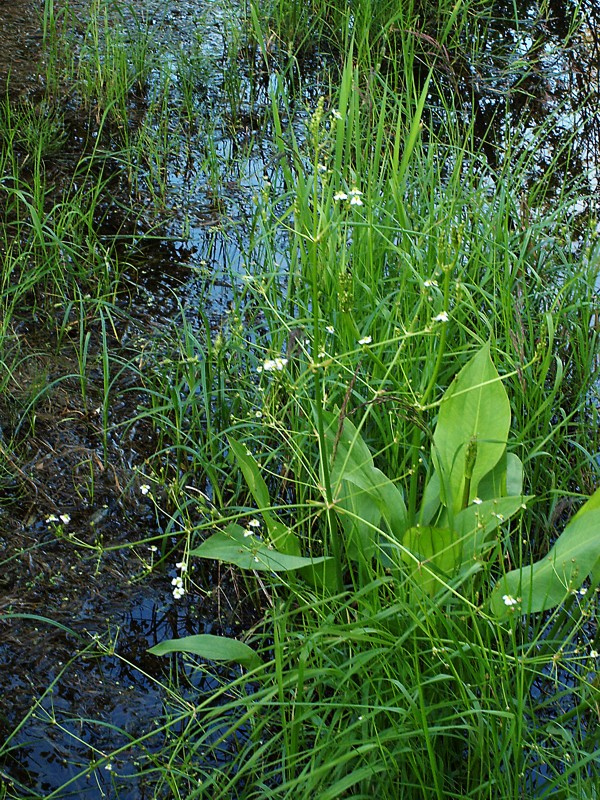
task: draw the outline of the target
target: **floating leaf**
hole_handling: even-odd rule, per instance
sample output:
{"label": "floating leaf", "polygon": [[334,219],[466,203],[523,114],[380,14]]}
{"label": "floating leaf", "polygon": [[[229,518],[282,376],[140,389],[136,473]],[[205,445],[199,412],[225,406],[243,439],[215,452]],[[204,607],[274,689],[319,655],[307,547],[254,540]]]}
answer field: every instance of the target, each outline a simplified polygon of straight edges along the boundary
{"label": "floating leaf", "polygon": [[192,635],[178,639],[171,639],[163,641],[149,649],[148,652],[154,655],[160,656],[172,653],[188,653],[210,661],[234,662],[251,669],[260,666],[263,662],[253,649],[244,643],[234,639],[207,634]]}
{"label": "floating leaf", "polygon": [[327,561],[328,557],[309,558],[282,553],[267,546],[255,535],[246,536],[243,528],[232,522],[224,532],[216,532],[195,549],[190,551],[190,555],[208,559],[212,559],[232,564],[245,569],[275,572],[287,572],[318,564]]}

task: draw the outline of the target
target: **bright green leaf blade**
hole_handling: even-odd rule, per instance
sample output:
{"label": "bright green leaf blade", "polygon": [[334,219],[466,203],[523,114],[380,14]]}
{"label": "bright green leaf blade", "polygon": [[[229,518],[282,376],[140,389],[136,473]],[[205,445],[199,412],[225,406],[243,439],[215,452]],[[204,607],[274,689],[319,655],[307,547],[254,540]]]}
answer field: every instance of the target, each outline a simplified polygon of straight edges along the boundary
{"label": "bright green leaf blade", "polygon": [[236,524],[230,524],[225,532],[217,532],[204,541],[199,547],[190,551],[190,555],[207,559],[212,559],[236,565],[241,568],[260,571],[281,572],[293,571],[329,560],[328,557],[309,558],[282,553],[268,547],[255,535],[246,536],[243,528]]}
{"label": "bright green leaf blade", "polygon": [[419,519],[420,525],[426,525],[430,524],[439,508],[441,503],[440,496],[440,477],[438,472],[434,470],[426,485],[423,495]]}
{"label": "bright green leaf blade", "polygon": [[229,443],[238,464],[241,469],[249,489],[258,506],[261,511],[270,507],[271,503],[267,486],[261,474],[259,465],[244,445],[229,437]]}
{"label": "bright green leaf blade", "polygon": [[294,533],[285,525],[278,520],[276,516],[268,510],[271,504],[267,485],[262,477],[259,465],[251,454],[247,451],[246,447],[230,437],[229,443],[238,464],[241,469],[249,489],[262,515],[268,530],[271,542],[276,549],[284,553],[295,556],[300,554],[300,545]]}
{"label": "bright green leaf blade", "polygon": [[341,488],[342,497],[336,502],[336,509],[345,534],[345,549],[348,556],[355,560],[359,558],[369,559],[374,556],[380,538],[378,528],[381,518],[381,511],[368,493],[347,481],[342,481]]}
{"label": "bright green leaf blade", "polygon": [[[571,591],[577,590],[592,571],[596,570],[600,554],[600,509],[594,508],[581,516],[577,515],[571,520],[546,557],[532,565],[511,571],[498,580],[490,598],[491,611],[499,617],[505,617],[517,608],[524,613],[533,613],[548,610],[560,604]],[[507,605],[506,598],[518,600],[518,605]]]}
{"label": "bright green leaf blade", "polygon": [[499,460],[492,470],[482,477],[477,487],[477,496],[483,500],[489,500],[507,495],[507,461],[508,455],[505,451]]}
{"label": "bright green leaf blade", "polygon": [[507,462],[506,469],[506,494],[512,496],[521,495],[523,492],[523,481],[524,477],[523,464],[520,458],[515,453],[506,453]]}
{"label": "bright green leaf blade", "polygon": [[[413,567],[412,576],[416,583],[430,596],[434,596],[455,573],[459,565],[461,556],[460,545],[456,540],[454,532],[447,528],[437,528],[429,526],[410,527],[404,535],[402,544],[410,553],[402,552],[402,560]],[[441,575],[442,581],[438,579],[436,575]]]}
{"label": "bright green leaf blade", "polygon": [[353,424],[345,418],[341,434],[338,439],[339,416],[327,412],[324,416],[327,423],[326,436],[329,457],[335,452],[331,473],[332,486],[339,487],[335,497],[340,498],[339,490],[344,480],[362,489],[378,507],[391,532],[399,541],[407,527],[407,512],[400,489],[375,466],[368,447]]}
{"label": "bright green leaf blade", "polygon": [[465,484],[466,457],[470,443],[476,447],[468,500],[477,496],[478,482],[495,467],[505,451],[511,417],[508,396],[490,357],[490,346],[488,342],[461,370],[453,381],[442,399],[434,437],[434,443],[440,465],[449,481],[453,510],[457,513],[462,507]]}
{"label": "bright green leaf blade", "polygon": [[259,656],[247,645],[234,639],[207,634],[192,635],[178,639],[171,639],[161,642],[148,650],[151,654],[160,656],[172,653],[188,653],[210,661],[234,662],[251,669],[259,666],[263,663]]}
{"label": "bright green leaf blade", "polygon": [[575,515],[572,520],[573,521],[577,519],[587,513],[594,510],[600,508],[600,487],[589,498],[583,506],[579,510]]}

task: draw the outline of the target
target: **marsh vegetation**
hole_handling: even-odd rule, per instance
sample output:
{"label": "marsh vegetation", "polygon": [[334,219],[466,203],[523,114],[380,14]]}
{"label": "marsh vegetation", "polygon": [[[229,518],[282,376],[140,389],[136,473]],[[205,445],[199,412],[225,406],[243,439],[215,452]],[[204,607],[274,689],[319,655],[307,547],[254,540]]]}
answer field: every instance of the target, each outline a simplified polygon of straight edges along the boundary
{"label": "marsh vegetation", "polygon": [[594,2],[457,0],[195,3],[46,0],[26,81],[9,74],[0,104],[0,664],[0,798],[345,798],[596,798],[598,781],[600,520],[598,414],[598,11]]}

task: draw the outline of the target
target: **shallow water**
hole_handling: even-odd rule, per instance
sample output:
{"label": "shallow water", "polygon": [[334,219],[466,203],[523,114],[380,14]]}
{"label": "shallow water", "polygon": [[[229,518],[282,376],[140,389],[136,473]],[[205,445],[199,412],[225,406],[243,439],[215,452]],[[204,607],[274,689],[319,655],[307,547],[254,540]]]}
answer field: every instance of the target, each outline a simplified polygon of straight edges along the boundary
{"label": "shallow water", "polygon": [[[214,582],[209,571],[201,577],[206,593],[175,602],[171,592],[178,537],[165,536],[169,557],[154,573],[150,539],[164,535],[163,521],[139,490],[144,459],[152,450],[152,433],[138,426],[136,439],[115,437],[109,447],[114,470],[103,470],[103,445],[96,420],[84,408],[75,409],[79,424],[73,425],[74,407],[56,395],[47,420],[40,419],[28,459],[44,495],[32,491],[9,510],[0,511],[1,534],[0,643],[0,731],[15,748],[0,765],[0,776],[18,791],[43,798],[73,780],[64,791],[92,799],[156,797],[151,778],[132,778],[138,761],[143,770],[162,743],[161,732],[148,738],[147,751],[125,752],[114,761],[114,770],[98,769],[93,778],[76,776],[93,760],[127,745],[128,737],[148,733],[164,713],[164,689],[158,684],[166,663],[147,654],[147,649],[167,637],[210,631],[218,611],[229,605],[218,601],[218,592],[228,592],[227,582]],[[266,89],[252,96],[241,76],[240,121],[233,127],[220,74],[216,68],[197,96],[198,116],[214,115],[215,149],[209,160],[201,136],[183,136],[169,155],[163,203],[171,212],[163,229],[165,240],[144,242],[132,280],[139,283],[120,342],[129,356],[142,336],[152,336],[171,324],[180,309],[208,314],[216,328],[227,313],[232,295],[230,282],[245,275],[245,245],[252,212],[252,197],[262,187],[264,174],[273,172],[275,153],[270,131],[261,125],[261,112],[269,101]],[[590,0],[585,8],[590,23],[577,40],[564,47],[568,3],[552,2],[553,18],[537,20],[534,3],[522,1],[520,30],[506,27],[501,17],[511,18],[512,3],[495,3],[484,60],[472,65],[461,51],[450,54],[453,67],[446,86],[458,96],[457,112],[475,115],[478,134],[487,141],[485,152],[491,166],[500,164],[504,145],[502,121],[508,113],[512,126],[535,129],[555,107],[563,107],[548,135],[548,151],[532,168],[531,180],[551,165],[565,133],[577,125],[582,132],[568,165],[591,187],[597,186],[599,144],[598,6]],[[189,48],[202,28],[201,52],[216,64],[223,60],[222,10],[218,3],[194,2],[171,4],[138,0],[119,19],[124,26],[150,25],[153,45],[164,49],[160,70],[175,72],[177,48]],[[14,0],[0,4],[0,84],[10,75],[11,92],[35,97],[43,89],[42,34],[38,18],[39,2]],[[79,503],[60,476],[74,473],[84,461],[95,468],[94,502]],[[247,614],[232,590],[227,600],[232,612],[219,625],[230,634],[243,627]],[[72,516],[64,539],[44,521],[50,512]],[[74,19],[85,25],[86,0],[72,4]],[[74,635],[25,615],[40,615],[74,630]],[[47,354],[35,369],[52,372],[60,367]],[[251,139],[251,154],[240,160],[236,152]],[[63,671],[64,666],[85,646],[92,648]],[[84,544],[74,548],[68,534],[73,530]],[[574,219],[595,209],[573,207]],[[319,73],[313,63],[306,65],[306,75]],[[112,409],[126,417],[132,408]],[[62,418],[55,407],[69,408]],[[313,84],[306,97],[319,93]],[[582,96],[589,98],[582,115]],[[114,645],[118,657],[105,650]]]}

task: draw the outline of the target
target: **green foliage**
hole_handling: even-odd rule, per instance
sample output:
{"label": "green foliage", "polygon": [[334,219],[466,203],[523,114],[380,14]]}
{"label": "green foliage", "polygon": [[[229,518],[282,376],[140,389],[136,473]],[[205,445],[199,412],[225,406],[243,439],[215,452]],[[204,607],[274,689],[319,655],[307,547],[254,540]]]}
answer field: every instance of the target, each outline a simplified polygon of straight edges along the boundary
{"label": "green foliage", "polygon": [[511,418],[510,403],[505,389],[490,357],[489,343],[481,349],[458,374],[442,399],[433,440],[434,448],[433,454],[441,480],[440,485],[441,501],[448,509],[449,514],[456,514],[479,496],[479,485],[483,478],[491,472],[503,456],[506,448]]}
{"label": "green foliage", "polygon": [[242,642],[224,637],[205,634],[201,635],[194,635],[174,640],[164,640],[147,651],[158,656],[174,653],[186,653],[215,662],[236,662],[251,670],[261,665],[262,661],[250,647]]}
{"label": "green foliage", "polygon": [[233,522],[222,532],[215,533],[207,539],[197,548],[190,551],[190,555],[208,559],[213,559],[238,566],[245,569],[272,572],[287,572],[309,567],[328,561],[323,557],[308,558],[276,551],[273,546],[263,545],[256,535]]}
{"label": "green foliage", "polygon": [[600,496],[598,489],[573,519],[569,522],[548,553],[539,561],[529,566],[525,565],[508,573],[499,579],[490,600],[492,611],[502,618],[516,611],[529,614],[549,610],[564,602],[569,595],[576,593],[589,576],[594,589],[600,584],[600,511],[597,507]]}

